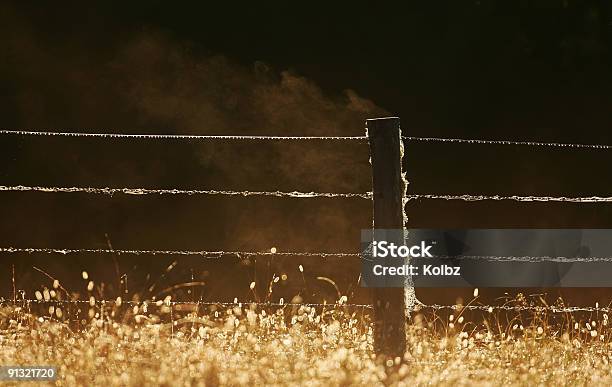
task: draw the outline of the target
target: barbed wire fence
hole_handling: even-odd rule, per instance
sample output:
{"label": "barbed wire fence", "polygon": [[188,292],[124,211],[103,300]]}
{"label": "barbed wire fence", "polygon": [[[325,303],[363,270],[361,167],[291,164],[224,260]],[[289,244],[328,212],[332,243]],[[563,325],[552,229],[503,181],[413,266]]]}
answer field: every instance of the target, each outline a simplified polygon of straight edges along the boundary
{"label": "barbed wire fence", "polygon": [[[0,185],[0,192],[80,193],[98,195],[164,195],[257,196],[304,199],[311,198],[336,198],[373,200],[373,192],[336,192],[266,191],[199,189],[162,189],[135,187],[64,187],[52,186]],[[244,258],[262,256],[292,256],[334,258],[363,258],[363,252],[282,252],[260,251],[184,250],[121,249],[12,247],[0,247],[0,253],[12,253],[31,254],[36,253],[65,255],[70,254],[164,255],[185,256],[198,256],[215,259],[225,256]],[[71,131],[0,130],[0,135],[17,136],[86,137],[90,138],[216,141],[335,141],[368,142],[368,136],[277,136],[255,135],[197,135],[98,133],[85,130]],[[134,301],[124,300],[93,300],[27,299],[23,297],[19,300],[28,307],[37,304],[52,304],[121,305],[140,306],[144,305],[173,307],[183,305],[217,307],[253,306],[258,307],[310,307],[321,308],[334,307],[372,309],[372,304],[353,304],[340,300],[335,303],[238,302],[171,301],[155,300]],[[496,201],[591,203],[612,203],[612,196],[587,196],[583,197],[553,196],[490,195],[468,194],[453,195],[445,194],[406,194],[403,199],[404,205],[410,201],[419,200]],[[581,307],[517,305],[455,305],[423,304],[417,301],[414,307],[415,312],[427,308],[434,310],[471,310],[491,313],[495,310],[561,313],[585,312],[594,313],[611,313],[612,307]],[[611,150],[612,145],[525,141],[424,137],[402,136],[402,140],[412,142],[517,146],[601,150]],[[565,262],[586,261],[591,262],[612,261],[612,257],[578,257],[574,258],[556,257],[509,257],[487,256],[466,256],[462,258],[498,261],[544,261]],[[0,298],[0,305],[9,301]]]}
{"label": "barbed wire fence", "polygon": [[[115,306],[128,306],[169,307],[174,306],[205,307],[236,307],[241,308],[260,307],[267,308],[274,307],[283,308],[287,307],[298,308],[302,307],[309,308],[357,308],[370,310],[374,307],[370,304],[356,304],[343,302],[329,303],[262,302],[250,301],[235,301],[231,302],[213,301],[167,301],[162,299],[154,300],[145,300],[139,301],[118,299],[112,300],[85,300],[35,299],[25,299],[17,299],[28,307],[35,305],[70,305],[74,304],[88,306],[102,305]],[[425,309],[457,311],[467,310],[491,313],[495,311],[519,311],[562,313],[586,312],[591,313],[612,313],[612,307],[606,306],[568,306],[546,305],[501,305],[473,304],[469,305],[457,304],[452,305],[436,304],[424,304],[418,303],[413,310],[418,311]],[[0,306],[4,303],[13,303],[13,301],[0,298]]]}

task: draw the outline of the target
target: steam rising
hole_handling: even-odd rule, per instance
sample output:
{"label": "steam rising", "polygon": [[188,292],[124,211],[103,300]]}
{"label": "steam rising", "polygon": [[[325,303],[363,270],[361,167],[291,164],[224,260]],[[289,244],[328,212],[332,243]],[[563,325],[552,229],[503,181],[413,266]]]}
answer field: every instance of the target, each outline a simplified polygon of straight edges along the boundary
{"label": "steam rising", "polygon": [[[84,31],[68,36],[41,31],[38,25],[4,4],[0,10],[0,22],[7,30],[0,38],[7,55],[0,63],[0,79],[7,85],[4,102],[0,108],[4,128],[69,131],[78,128],[94,132],[159,134],[363,136],[365,119],[387,113],[350,89],[338,96],[329,96],[313,82],[294,72],[276,70],[262,62],[239,64],[224,56],[206,53],[194,46],[151,30],[98,37],[99,32]],[[139,150],[131,151],[118,140],[103,140],[109,147],[92,150],[103,160],[118,158],[112,169],[98,166],[94,169],[75,158],[75,150],[57,140],[51,145],[42,137],[23,148],[10,146],[5,155],[13,160],[31,160],[29,164],[46,167],[35,171],[58,186],[103,186],[301,192],[369,192],[371,180],[367,157],[367,146],[362,143],[280,144],[191,144],[189,151],[194,163],[189,165],[169,165],[176,153],[168,152],[168,157]],[[215,249],[262,250],[278,242],[279,251],[347,251],[356,242],[353,238],[370,214],[368,203],[343,203],[339,210],[327,201],[300,207],[288,198],[271,205],[251,198],[239,201],[244,210],[236,212],[236,205],[191,201],[188,209],[176,200],[160,202],[156,209],[163,209],[163,221],[151,222],[157,212],[143,206],[126,216],[119,229],[98,229],[87,222],[77,225],[68,217],[54,217],[41,213],[50,205],[61,206],[62,202],[51,202],[27,208],[4,238],[10,240],[28,235],[27,245],[45,247],[52,241],[62,245],[97,248],[106,243],[105,233],[123,239],[122,247],[152,249],[211,247]],[[110,214],[102,199],[85,205],[96,216]],[[33,178],[24,166],[9,184],[43,185],[47,182],[17,182],[18,178]],[[35,217],[42,220],[37,229],[30,232],[27,220]],[[228,229],[224,240],[217,232],[207,238],[207,230]],[[337,268],[325,266],[321,274],[332,276]],[[207,229],[190,214],[201,214]],[[122,160],[120,152],[131,154],[133,160]],[[66,213],[66,207],[57,207],[53,212]],[[255,210],[262,214],[257,219],[249,214]],[[91,259],[85,267],[93,271]]]}

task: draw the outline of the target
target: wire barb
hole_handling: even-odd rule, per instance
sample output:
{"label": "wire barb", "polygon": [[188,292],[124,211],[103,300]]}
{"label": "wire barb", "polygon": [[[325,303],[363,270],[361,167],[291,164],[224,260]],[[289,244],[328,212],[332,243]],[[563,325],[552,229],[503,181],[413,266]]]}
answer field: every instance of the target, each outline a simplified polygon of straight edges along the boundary
{"label": "wire barb", "polygon": [[211,195],[242,196],[246,197],[253,196],[269,196],[280,197],[303,198],[355,198],[372,199],[372,192],[356,193],[305,192],[295,191],[288,192],[278,191],[243,191],[221,190],[195,190],[173,189],[122,188],[97,187],[52,187],[30,186],[18,185],[16,186],[0,186],[0,191],[26,191],[56,193],[82,193],[112,195],[116,194],[137,195],[152,195],[157,194],[162,195],[166,194],[177,195]]}

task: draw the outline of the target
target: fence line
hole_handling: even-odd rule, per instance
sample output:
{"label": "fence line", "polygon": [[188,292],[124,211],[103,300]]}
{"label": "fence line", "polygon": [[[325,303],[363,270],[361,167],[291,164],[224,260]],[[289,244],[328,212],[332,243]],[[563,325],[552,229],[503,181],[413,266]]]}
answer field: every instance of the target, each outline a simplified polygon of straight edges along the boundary
{"label": "fence line", "polygon": [[30,254],[35,253],[58,254],[62,255],[88,253],[110,254],[143,255],[172,255],[195,256],[201,256],[206,258],[215,259],[224,256],[249,257],[258,256],[298,256],[321,257],[325,258],[332,257],[361,257],[361,253],[325,252],[291,252],[251,251],[225,251],[221,250],[213,251],[168,250],[151,250],[107,249],[91,249],[87,248],[77,249],[73,249],[67,248],[63,249],[57,248],[26,248],[0,247],[0,253],[26,253]]}
{"label": "fence line", "polygon": [[[183,305],[204,306],[247,307],[251,306],[266,307],[329,307],[340,308],[347,307],[354,308],[373,309],[373,305],[367,304],[335,303],[315,303],[251,302],[247,301],[243,302],[185,301],[169,301],[161,300],[144,300],[140,301],[124,300],[93,300],[94,305],[114,305],[118,306],[122,305],[155,307],[156,306],[179,306]],[[414,311],[419,311],[425,309],[461,311],[465,310],[486,312],[491,313],[498,310],[507,311],[522,311],[564,313],[586,312],[595,313],[612,313],[612,308],[608,307],[601,307],[555,306],[547,305],[543,306],[529,305],[456,305],[427,304],[419,303],[415,306]],[[29,305],[32,304],[84,304],[93,306],[91,300],[21,299],[14,300],[0,299],[0,303],[19,303],[24,302]]]}
{"label": "fence line", "polygon": [[[0,191],[25,191],[70,193],[79,192],[83,193],[112,195],[118,193],[132,195],[166,194],[187,195],[268,196],[306,198],[333,197],[373,199],[373,192],[359,193],[329,193],[307,192],[204,190],[158,189],[134,188],[52,187],[19,186],[0,186]],[[297,141],[368,141],[368,136],[301,136],[231,135],[193,135],[53,132],[49,131],[9,130],[0,129],[0,134],[6,135],[37,136],[88,137],[98,138],[216,140]],[[59,254],[98,253],[107,254],[194,255],[210,258],[218,258],[222,256],[250,257],[255,256],[308,256],[331,257],[362,257],[361,253],[292,252],[201,251],[177,250],[136,250],[90,249],[22,248],[0,248],[0,252],[9,253],[36,253]],[[405,202],[418,199],[435,199],[473,201],[494,200],[511,200],[521,202],[549,202],[600,203],[612,202],[612,197],[579,197],[472,195],[415,194],[403,197]],[[563,313],[582,312],[611,312],[611,308],[587,307],[569,307],[514,305],[461,305],[417,304],[415,310],[426,308],[437,310],[479,310],[491,313],[495,310]],[[472,139],[423,137],[402,136],[405,141],[527,146],[584,149],[612,149],[612,145],[563,143],[549,142]],[[290,306],[323,307],[359,307],[373,309],[373,305],[361,304],[324,304],[235,302],[157,301],[122,301],[121,304],[162,306],[167,305],[238,306],[248,305],[285,307]],[[524,257],[466,256],[461,258],[518,261],[548,260],[557,262],[596,261],[612,261],[612,257],[579,257],[575,258],[557,257]],[[82,303],[92,304],[90,300],[18,300],[29,303]],[[95,303],[120,305],[114,300],[102,300]]]}
{"label": "fence line", "polygon": [[[60,248],[26,248],[0,247],[0,253],[25,253],[30,254],[34,253],[57,254],[63,255],[89,253],[105,254],[148,255],[171,255],[200,256],[210,259],[217,259],[223,256],[234,256],[240,258],[245,258],[257,256],[303,256],[329,258],[333,257],[338,258],[358,257],[366,260],[370,253],[366,252],[358,253],[332,252],[296,252],[248,251],[227,251],[219,250],[215,251],[163,250],[136,250],[114,249],[94,249],[84,248],[80,249]],[[542,256],[495,256],[491,255],[481,256],[460,255],[458,256],[437,256],[433,258],[464,260],[465,259],[480,260],[498,262],[552,262],[563,263],[586,262],[612,262],[612,257],[564,257]]]}
{"label": "fence line", "polygon": [[[123,300],[93,300],[94,304],[111,305],[128,305],[139,306],[143,305],[152,306],[168,306],[183,305],[206,306],[238,306],[242,307],[246,306],[281,307],[289,306],[294,307],[298,307],[302,306],[307,307],[352,307],[372,309],[373,305],[367,304],[333,303],[294,303],[290,302],[286,303],[282,302],[251,302],[247,301],[243,302],[225,302],[203,301],[167,301],[161,300],[145,300],[141,301]],[[51,299],[47,300],[41,299],[17,299],[16,303],[24,302],[28,304],[87,304],[91,305],[92,300],[61,300]],[[14,300],[0,300],[0,302],[7,302],[14,303]]]}
{"label": "fence line", "polygon": [[156,194],[163,195],[167,194],[176,195],[215,195],[238,196],[269,196],[280,197],[303,198],[355,198],[372,199],[372,192],[356,193],[305,192],[295,191],[288,192],[278,191],[243,191],[221,190],[196,190],[174,189],[123,188],[95,187],[52,187],[30,186],[19,185],[15,186],[0,186],[0,191],[26,191],[56,193],[81,193],[96,194],[113,195],[117,193],[131,195],[152,195]]}
{"label": "fence line", "polygon": [[415,311],[423,309],[446,310],[453,310],[457,311],[466,310],[474,310],[483,311],[491,313],[495,310],[516,311],[526,311],[541,312],[562,313],[587,312],[593,312],[612,313],[612,308],[608,307],[569,307],[547,306],[521,305],[452,305],[430,304],[419,304],[415,306]]}
{"label": "fence line", "polygon": [[[56,193],[81,193],[111,195],[117,194],[136,195],[216,195],[249,197],[250,196],[266,196],[300,198],[359,198],[372,200],[374,194],[370,191],[361,193],[353,192],[345,193],[286,191],[253,191],[211,190],[160,189],[138,188],[81,187],[49,187],[16,185],[18,186],[8,186],[0,185],[0,192],[21,191]],[[405,202],[421,199],[446,200],[478,201],[493,200],[497,201],[510,200],[520,202],[551,202],[594,203],[603,203],[612,202],[612,197],[589,196],[585,197],[522,196],[518,195],[505,196],[499,195],[479,195],[465,194],[457,195],[435,194],[411,194],[404,197]]]}
{"label": "fence line", "polygon": [[205,140],[282,140],[331,140],[366,141],[368,137],[362,136],[285,136],[263,135],[187,135],[165,134],[136,134],[114,133],[90,133],[68,132],[37,131],[17,130],[0,130],[0,134],[13,135],[51,136],[76,137],[122,138],[153,139],[182,139]]}
{"label": "fence line", "polygon": [[494,262],[550,262],[563,263],[586,262],[612,262],[612,257],[566,257],[544,256],[513,256],[475,255],[474,256],[468,255],[459,255],[457,256],[436,256],[433,258],[464,260],[480,260]]}
{"label": "fence line", "polygon": [[[120,138],[155,139],[183,139],[206,140],[253,140],[257,141],[262,140],[327,140],[332,141],[336,140],[343,141],[368,141],[367,136],[287,136],[265,135],[197,135],[163,134],[136,134],[116,133],[66,132],[19,130],[12,130],[0,129],[0,134],[13,135],[50,136],[77,137]],[[508,145],[542,146],[555,147],[578,148],[603,149],[612,149],[612,145],[594,144],[562,143],[553,142],[498,140],[449,138],[426,137],[402,136],[402,139],[409,141],[428,142],[443,142],[477,144]]]}
{"label": "fence line", "polygon": [[612,197],[601,197],[597,196],[583,197],[570,197],[562,196],[558,197],[546,196],[525,196],[513,195],[509,196],[493,195],[475,195],[467,194],[455,195],[433,194],[414,194],[410,195],[406,195],[404,200],[407,202],[412,200],[421,199],[432,199],[453,200],[474,201],[497,200],[495,201],[507,200],[511,200],[519,202],[561,202],[584,203],[595,203],[612,202]]}
{"label": "fence line", "polygon": [[474,139],[446,138],[424,137],[419,137],[403,136],[402,139],[410,141],[427,142],[438,142],[461,143],[475,144],[504,145],[514,145],[537,146],[576,148],[605,149],[612,149],[612,145],[592,144],[561,143],[551,142],[527,141],[494,140]]}

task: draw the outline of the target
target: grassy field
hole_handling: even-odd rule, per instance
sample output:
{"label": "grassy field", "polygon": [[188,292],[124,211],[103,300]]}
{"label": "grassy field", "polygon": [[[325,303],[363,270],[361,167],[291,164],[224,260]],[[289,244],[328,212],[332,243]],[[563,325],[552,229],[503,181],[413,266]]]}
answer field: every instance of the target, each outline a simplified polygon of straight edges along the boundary
{"label": "grassy field", "polygon": [[112,304],[103,308],[86,304],[81,307],[79,319],[66,322],[68,312],[46,304],[37,306],[45,312],[38,313],[6,303],[0,310],[0,365],[56,365],[60,376],[57,385],[249,385],[286,385],[306,382],[310,385],[551,385],[612,385],[612,370],[609,364],[612,354],[607,315],[588,316],[580,320],[568,315],[554,322],[546,315],[508,317],[486,312],[480,313],[478,323],[469,320],[467,312],[455,311],[451,314],[437,315],[424,311],[415,315],[408,327],[409,348],[403,359],[388,360],[384,363],[373,356],[371,326],[367,313],[338,306],[319,308],[289,306],[264,310],[248,305],[231,308],[188,310],[175,306],[160,305],[138,306]]}

